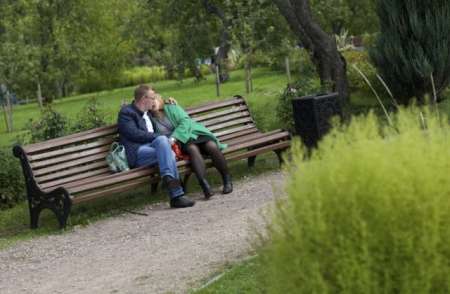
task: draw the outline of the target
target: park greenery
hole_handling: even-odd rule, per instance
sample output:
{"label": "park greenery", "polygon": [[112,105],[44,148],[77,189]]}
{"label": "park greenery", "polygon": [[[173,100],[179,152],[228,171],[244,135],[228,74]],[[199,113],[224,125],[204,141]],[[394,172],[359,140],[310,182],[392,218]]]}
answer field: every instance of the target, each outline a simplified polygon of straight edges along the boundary
{"label": "park greenery", "polygon": [[287,186],[288,200],[276,207],[274,222],[269,228],[270,241],[262,254],[266,270],[263,280],[268,293],[376,293],[381,290],[387,293],[447,293],[450,289],[449,244],[450,238],[449,208],[450,182],[448,175],[449,165],[446,159],[450,158],[450,129],[447,118],[429,108],[400,109],[392,119],[392,126],[372,114],[353,118],[348,126],[336,127],[309,159],[305,161],[305,150],[298,146],[293,149],[294,158]]}
{"label": "park greenery", "polygon": [[[268,219],[267,233],[257,248],[256,257],[232,269],[219,281],[204,289],[200,293],[260,292],[275,293],[445,293],[450,291],[449,171],[450,57],[450,6],[446,1],[390,0],[165,0],[2,0],[0,4],[0,100],[4,122],[0,126],[0,236],[6,236],[0,247],[12,241],[54,232],[52,224],[46,224],[36,233],[28,232],[24,185],[19,163],[11,154],[11,145],[33,143],[113,123],[122,103],[130,102],[136,85],[149,82],[165,97],[174,96],[183,108],[238,94],[245,96],[259,129],[266,131],[282,127],[295,133],[291,100],[296,97],[323,92],[337,91],[345,112],[344,121],[335,123],[335,127],[311,153],[297,141],[288,155],[293,158],[285,168],[288,173],[286,197],[281,199]],[[74,212],[69,227],[86,224],[99,218],[116,214],[122,208],[132,208],[152,202],[144,198],[145,190],[119,197],[117,202],[107,200],[81,207]],[[265,156],[263,167],[250,172],[254,174],[275,168],[273,158]],[[248,174],[242,162],[232,165],[234,175]],[[51,217],[44,216],[43,221],[51,222]]]}

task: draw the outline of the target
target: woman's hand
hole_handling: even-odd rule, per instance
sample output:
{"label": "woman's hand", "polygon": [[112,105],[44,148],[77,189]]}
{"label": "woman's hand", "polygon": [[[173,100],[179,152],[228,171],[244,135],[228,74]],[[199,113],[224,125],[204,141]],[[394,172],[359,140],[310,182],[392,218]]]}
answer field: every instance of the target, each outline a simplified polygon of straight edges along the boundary
{"label": "woman's hand", "polygon": [[165,105],[166,104],[170,104],[175,105],[177,104],[177,101],[174,99],[176,98],[170,97],[164,100]]}

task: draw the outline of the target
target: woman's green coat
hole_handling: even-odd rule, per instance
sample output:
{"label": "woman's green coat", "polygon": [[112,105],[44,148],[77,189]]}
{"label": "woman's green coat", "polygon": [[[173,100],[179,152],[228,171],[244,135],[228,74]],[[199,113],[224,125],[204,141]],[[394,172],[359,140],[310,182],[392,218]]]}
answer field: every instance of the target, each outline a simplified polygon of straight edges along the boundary
{"label": "woman's green coat", "polygon": [[164,107],[164,112],[166,116],[174,127],[174,132],[170,135],[182,143],[185,144],[191,140],[195,140],[201,135],[209,137],[218,145],[219,149],[224,150],[227,146],[227,144],[220,143],[216,136],[204,126],[191,118],[189,116],[180,106],[171,104],[165,104]]}

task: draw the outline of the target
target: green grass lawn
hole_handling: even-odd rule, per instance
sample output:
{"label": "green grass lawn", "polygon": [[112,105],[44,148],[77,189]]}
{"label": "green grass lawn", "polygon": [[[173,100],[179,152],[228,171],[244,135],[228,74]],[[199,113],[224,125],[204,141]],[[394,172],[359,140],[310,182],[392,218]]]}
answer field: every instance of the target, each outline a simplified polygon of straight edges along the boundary
{"label": "green grass lawn", "polygon": [[227,266],[222,272],[215,275],[208,279],[200,289],[192,290],[191,293],[200,294],[227,294],[231,293],[250,294],[264,293],[264,289],[258,284],[257,274],[263,270],[259,256],[253,256],[237,264]]}
{"label": "green grass lawn", "polygon": [[[196,82],[192,79],[187,79],[182,82],[171,80],[153,83],[153,86],[165,97],[171,96],[176,98],[180,105],[186,107],[200,104],[208,101],[227,98],[236,95],[245,96],[253,112],[258,113],[255,118],[260,128],[266,130],[275,127],[275,115],[264,115],[271,113],[271,109],[275,107],[277,98],[282,91],[286,84],[286,78],[283,73],[271,71],[264,68],[256,68],[253,73],[253,79],[254,91],[248,95],[245,94],[244,73],[242,70],[235,71],[230,74],[231,77],[229,81],[221,86],[220,98],[216,96],[216,91],[214,77],[210,74],[205,81]],[[122,101],[131,101],[135,86],[107,91],[104,91],[59,99],[53,102],[52,107],[73,121],[89,99],[94,97],[102,104],[102,108],[108,115],[106,120],[112,123],[114,122]],[[11,133],[6,133],[6,125],[1,112],[2,118],[0,124],[0,147],[10,146],[23,128],[30,119],[37,119],[40,115],[40,111],[36,103],[32,103],[27,105],[16,106],[13,113],[13,123],[15,132]]]}

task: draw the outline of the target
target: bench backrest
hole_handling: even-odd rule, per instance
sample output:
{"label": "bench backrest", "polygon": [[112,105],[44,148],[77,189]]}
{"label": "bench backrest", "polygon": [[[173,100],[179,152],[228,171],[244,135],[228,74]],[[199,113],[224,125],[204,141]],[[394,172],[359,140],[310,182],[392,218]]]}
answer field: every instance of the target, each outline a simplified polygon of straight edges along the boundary
{"label": "bench backrest", "polygon": [[[35,181],[42,190],[62,185],[66,183],[110,173],[105,158],[109,150],[111,143],[118,139],[117,125],[112,125],[41,142],[23,147]],[[245,101],[242,97],[233,97],[233,98],[186,109],[192,118],[205,125],[221,140],[225,142],[249,134],[258,132]]]}

